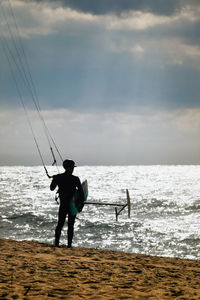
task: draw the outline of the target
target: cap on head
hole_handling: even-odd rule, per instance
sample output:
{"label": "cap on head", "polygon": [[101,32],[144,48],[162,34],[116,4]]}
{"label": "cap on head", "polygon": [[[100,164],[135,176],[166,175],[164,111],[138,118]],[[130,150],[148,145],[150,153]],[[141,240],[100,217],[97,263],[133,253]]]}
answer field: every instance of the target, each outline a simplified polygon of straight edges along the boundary
{"label": "cap on head", "polygon": [[72,160],[67,159],[63,161],[63,165],[64,169],[72,168],[76,167],[75,164],[76,163]]}

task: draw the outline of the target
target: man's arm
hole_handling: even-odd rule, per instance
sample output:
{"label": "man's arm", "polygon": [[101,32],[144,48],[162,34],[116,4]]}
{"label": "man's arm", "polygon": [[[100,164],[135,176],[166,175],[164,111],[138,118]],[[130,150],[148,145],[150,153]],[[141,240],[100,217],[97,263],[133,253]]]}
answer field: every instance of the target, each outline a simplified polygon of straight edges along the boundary
{"label": "man's arm", "polygon": [[53,176],[53,179],[50,185],[50,190],[52,191],[56,188],[57,184],[56,176]]}

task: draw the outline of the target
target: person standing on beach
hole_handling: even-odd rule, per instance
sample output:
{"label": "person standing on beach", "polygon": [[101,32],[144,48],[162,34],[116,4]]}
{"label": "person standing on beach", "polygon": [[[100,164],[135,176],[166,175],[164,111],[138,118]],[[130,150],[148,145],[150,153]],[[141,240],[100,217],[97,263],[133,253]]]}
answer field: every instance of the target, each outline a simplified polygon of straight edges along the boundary
{"label": "person standing on beach", "polygon": [[60,203],[58,215],[58,222],[55,231],[55,246],[58,247],[61,233],[63,227],[65,222],[66,217],[68,214],[68,243],[67,247],[70,248],[72,244],[73,235],[74,231],[74,226],[76,215],[74,217],[71,213],[70,208],[70,202],[73,196],[76,189],[78,189],[79,195],[79,202],[77,205],[80,211],[82,210],[84,201],[84,194],[79,177],[72,175],[75,165],[75,161],[66,159],[68,160],[64,160],[63,165],[65,172],[61,174],[54,175],[50,186],[50,190],[53,191],[58,185],[58,192],[60,200]]}

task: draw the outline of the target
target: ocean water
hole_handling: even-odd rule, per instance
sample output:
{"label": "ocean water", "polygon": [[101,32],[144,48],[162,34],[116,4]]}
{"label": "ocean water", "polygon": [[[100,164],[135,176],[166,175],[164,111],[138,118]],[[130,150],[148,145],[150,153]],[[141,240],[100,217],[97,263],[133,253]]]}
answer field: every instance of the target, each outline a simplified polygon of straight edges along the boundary
{"label": "ocean water", "polygon": [[[77,217],[75,225],[74,246],[88,247],[154,255],[185,258],[200,259],[200,166],[84,166],[76,168],[75,173],[81,180],[88,179],[89,191],[88,201],[108,203],[126,203],[126,189],[128,189],[131,197],[131,217],[128,219],[127,208],[120,215],[117,222],[115,218],[115,211],[113,206],[105,206],[85,205],[84,209]],[[58,206],[54,199],[55,193],[48,190],[51,180],[46,177],[43,167],[0,167],[0,237],[21,240],[33,240],[54,243],[54,232],[57,221]],[[67,226],[65,225],[61,238],[61,244],[67,244]],[[54,167],[48,167],[49,173],[54,175],[57,171]]]}

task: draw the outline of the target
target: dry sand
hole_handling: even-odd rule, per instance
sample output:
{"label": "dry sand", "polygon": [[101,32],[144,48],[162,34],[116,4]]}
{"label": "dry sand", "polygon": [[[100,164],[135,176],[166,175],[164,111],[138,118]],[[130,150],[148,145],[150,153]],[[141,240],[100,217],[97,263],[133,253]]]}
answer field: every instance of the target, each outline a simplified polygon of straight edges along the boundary
{"label": "dry sand", "polygon": [[136,254],[130,254],[105,250],[100,250],[75,247],[71,249],[67,249],[66,247],[56,248],[51,245],[37,242],[27,241],[22,242],[10,240],[0,239],[0,253],[1,257],[0,266],[0,299],[99,299],[190,299],[200,299],[200,261],[171,258],[156,257]]}

